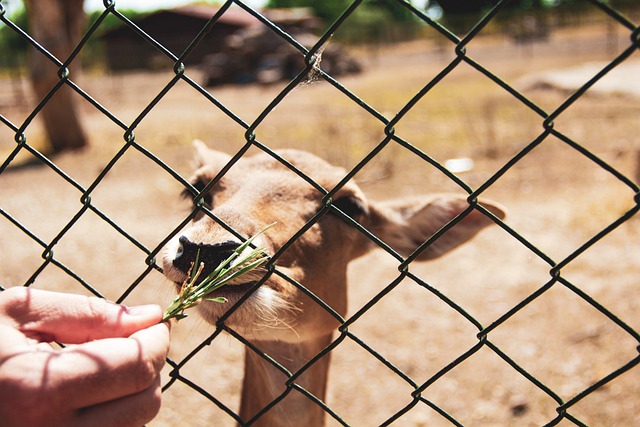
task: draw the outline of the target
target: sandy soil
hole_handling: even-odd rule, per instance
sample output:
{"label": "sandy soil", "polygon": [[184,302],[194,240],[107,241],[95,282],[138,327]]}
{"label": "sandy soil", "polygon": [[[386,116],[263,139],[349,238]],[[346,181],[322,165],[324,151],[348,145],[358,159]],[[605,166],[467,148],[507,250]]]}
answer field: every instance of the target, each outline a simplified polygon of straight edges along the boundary
{"label": "sandy soil", "polygon": [[[129,148],[91,192],[91,205],[128,234],[124,237],[92,210],[83,211],[82,192],[69,179],[87,190],[124,144],[123,131],[88,103],[83,103],[84,119],[91,136],[91,149],[54,159],[68,180],[46,166],[11,168],[0,175],[0,207],[31,233],[27,233],[0,216],[0,250],[4,259],[0,282],[4,287],[23,285],[43,265],[32,287],[88,293],[66,269],[110,299],[118,300],[134,281],[141,281],[125,300],[127,304],[155,302],[167,305],[173,290],[160,273],[148,270],[146,260],[188,214],[188,204],[177,197],[181,186],[168,172],[134,148]],[[424,390],[421,396],[466,426],[538,426],[555,420],[557,402],[498,356],[493,345],[566,402],[638,357],[640,221],[634,216],[561,268],[561,277],[580,292],[559,282],[488,333],[487,344]],[[550,263],[559,263],[635,206],[633,187],[552,135],[507,171],[482,195],[504,204],[511,213],[506,224],[530,242],[525,244],[497,226],[482,233],[471,243],[434,262],[411,265],[411,271],[487,328],[551,280]],[[449,74],[399,122],[395,133],[440,161],[465,157],[474,159],[474,168],[459,177],[476,189],[543,132],[542,118],[464,62]],[[355,323],[349,330],[419,385],[477,345],[478,328],[431,292],[407,278]],[[328,84],[318,83],[297,88],[257,127],[258,140],[273,148],[288,146],[307,149],[346,167],[352,167],[384,137],[384,126]],[[475,40],[467,47],[470,56],[550,113],[567,99],[566,92],[520,86],[523,76],[613,59],[629,44],[621,30],[614,44],[604,42],[602,26],[583,31],[557,33],[548,41],[521,48],[501,39]],[[191,139],[198,137],[217,148],[233,153],[244,143],[244,129],[183,82],[178,82],[136,128],[136,141],[184,177],[190,175]],[[327,404],[351,426],[377,426],[413,402],[412,387],[353,340],[347,339],[334,350]],[[583,96],[554,120],[554,129],[578,143],[633,181],[637,164],[640,103],[633,97],[600,93]],[[392,118],[413,95],[455,58],[453,50],[444,52],[428,41],[358,52],[366,64],[366,72],[340,81],[384,116]],[[462,191],[437,170],[399,146],[391,144],[356,177],[372,199],[422,194],[433,191]],[[635,367],[585,397],[568,410],[573,417],[591,426],[640,426],[640,368]],[[237,411],[242,367],[242,345],[223,335],[196,356],[179,372]],[[171,78],[170,73],[83,76],[80,86],[122,121],[130,124]],[[150,426],[230,426],[234,420],[186,385],[178,381],[166,391],[162,410]],[[354,262],[350,271],[350,314],[356,312],[398,276],[397,262],[379,250]],[[211,93],[247,123],[253,122],[283,86],[211,89]],[[212,328],[193,315],[173,328],[172,360],[180,361],[208,336]],[[422,401],[392,424],[400,426],[443,426],[452,424]],[[6,78],[0,80],[0,113],[19,125],[31,111],[15,102],[16,85]],[[13,147],[13,132],[0,125],[0,150],[3,160]],[[26,131],[29,142],[40,148],[45,144],[37,119]],[[580,296],[584,292],[634,332],[630,333]],[[63,268],[44,261],[44,246],[59,237],[52,256]]]}

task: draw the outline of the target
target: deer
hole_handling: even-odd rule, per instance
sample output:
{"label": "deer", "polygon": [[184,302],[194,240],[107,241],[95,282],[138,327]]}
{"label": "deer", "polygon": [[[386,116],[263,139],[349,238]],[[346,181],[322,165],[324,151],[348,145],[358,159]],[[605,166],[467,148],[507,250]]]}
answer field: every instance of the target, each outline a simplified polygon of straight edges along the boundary
{"label": "deer", "polygon": [[[301,284],[343,318],[347,312],[347,268],[351,261],[379,246],[349,220],[355,221],[402,257],[406,257],[459,215],[462,219],[421,251],[415,259],[421,261],[439,257],[470,239],[487,226],[505,218],[506,210],[495,202],[480,199],[472,209],[465,196],[448,194],[413,196],[381,202],[369,201],[353,179],[337,187],[345,179],[346,171],[306,151],[286,149],[276,151],[276,156],[287,160],[289,167],[272,155],[264,152],[240,158],[229,168],[232,156],[209,148],[202,141],[195,141],[196,169],[190,181],[198,193],[188,190],[182,192],[206,207],[210,214],[198,208],[191,221],[170,240],[163,255],[162,265],[165,276],[179,287],[187,277],[197,253],[205,265],[213,269],[248,237],[258,234],[253,243],[271,255],[276,254],[275,271],[262,267],[214,291],[210,296],[226,298],[227,304],[204,300],[197,308],[198,314],[208,323],[216,325],[223,316],[225,324],[294,375],[331,343],[341,321],[301,289]],[[318,403],[297,389],[287,390],[287,375],[251,348],[246,348],[239,414],[242,424],[261,427],[288,426],[320,427],[324,425],[325,411]],[[321,401],[325,401],[331,352],[309,365],[294,383]],[[315,181],[316,187],[292,171],[292,166]],[[333,192],[329,210],[324,199],[326,194],[318,188]],[[309,227],[298,239],[290,239],[303,227]],[[226,314],[241,298],[246,298],[231,314]],[[276,223],[266,231],[260,233],[267,225]],[[237,232],[232,233],[222,222]],[[214,185],[209,183],[221,175]]]}

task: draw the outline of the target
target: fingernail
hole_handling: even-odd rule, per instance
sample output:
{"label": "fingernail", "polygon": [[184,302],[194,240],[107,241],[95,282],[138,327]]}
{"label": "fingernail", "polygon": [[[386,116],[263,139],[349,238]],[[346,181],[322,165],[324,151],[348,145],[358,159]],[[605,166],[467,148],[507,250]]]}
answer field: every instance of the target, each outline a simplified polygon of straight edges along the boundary
{"label": "fingernail", "polygon": [[126,311],[128,315],[135,316],[156,316],[162,313],[160,306],[153,304],[148,305],[143,305],[130,307],[126,307]]}

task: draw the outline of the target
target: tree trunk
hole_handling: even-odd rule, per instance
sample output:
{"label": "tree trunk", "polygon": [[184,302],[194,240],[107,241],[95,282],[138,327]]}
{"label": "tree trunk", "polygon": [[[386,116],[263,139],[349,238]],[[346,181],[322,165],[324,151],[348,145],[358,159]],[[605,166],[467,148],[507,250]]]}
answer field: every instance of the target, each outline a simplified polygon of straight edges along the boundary
{"label": "tree trunk", "polygon": [[[27,0],[26,5],[29,18],[30,33],[35,40],[62,62],[66,60],[81,38],[86,24],[82,0]],[[73,90],[66,84],[60,87],[39,113],[43,121],[53,153],[57,153],[68,150],[77,150],[87,145],[87,139],[79,117],[77,100]],[[33,88],[38,98],[42,100],[59,81],[58,67],[40,52],[33,49],[30,64],[30,76]],[[80,68],[79,58],[75,58],[70,67],[70,76],[75,77]]]}

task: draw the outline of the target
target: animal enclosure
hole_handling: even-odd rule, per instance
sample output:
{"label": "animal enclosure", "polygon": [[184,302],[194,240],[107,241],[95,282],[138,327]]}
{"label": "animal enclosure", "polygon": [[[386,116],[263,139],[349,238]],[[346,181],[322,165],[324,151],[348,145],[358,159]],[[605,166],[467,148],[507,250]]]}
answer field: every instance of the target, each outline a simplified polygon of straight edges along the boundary
{"label": "animal enclosure", "polygon": [[[640,283],[640,238],[638,170],[640,101],[625,91],[607,92],[604,82],[613,79],[631,88],[638,80],[618,73],[639,59],[640,35],[638,20],[609,1],[582,1],[588,17],[578,26],[556,26],[546,37],[514,41],[494,29],[500,19],[526,22],[524,14],[506,10],[509,2],[500,1],[458,35],[405,1],[392,2],[412,13],[421,24],[421,38],[393,45],[353,46],[350,51],[364,64],[364,72],[336,79],[322,70],[322,49],[348,27],[363,2],[355,0],[318,39],[310,50],[241,1],[227,1],[183,52],[170,52],[121,14],[116,2],[105,2],[103,17],[115,16],[173,65],[165,69],[113,75],[93,70],[78,76],[66,72],[101,26],[102,19],[89,28],[70,57],[57,58],[10,19],[0,2],[0,20],[59,68],[59,82],[43,100],[28,95],[25,103],[15,101],[14,95],[27,81],[2,75],[0,83],[0,250],[4,258],[0,287],[25,286],[96,295],[129,305],[156,302],[166,306],[173,296],[173,285],[162,275],[159,260],[164,246],[203,205],[192,206],[178,195],[189,186],[194,138],[233,156],[229,166],[245,156],[287,148],[305,149],[347,170],[340,186],[323,189],[312,176],[293,171],[317,191],[325,204],[312,221],[335,211],[331,198],[352,178],[372,200],[444,192],[466,196],[471,211],[481,196],[500,202],[510,213],[465,246],[433,262],[419,263],[413,260],[461,217],[427,240],[406,259],[362,229],[380,248],[354,262],[349,269],[349,309],[331,343],[299,372],[286,372],[286,394],[301,394],[325,410],[327,425],[373,426],[637,425],[640,408]],[[243,348],[248,347],[268,360],[272,359],[223,322],[214,328],[193,314],[172,328],[172,350],[164,374],[163,408],[150,426],[251,425],[261,414],[250,420],[238,417]],[[230,8],[241,8],[300,52],[306,64],[291,82],[205,89],[201,84],[201,70],[183,65],[190,52]],[[92,144],[86,151],[47,158],[45,136],[37,115],[63,85],[75,91]],[[330,352],[332,360],[327,400],[321,401],[296,382],[304,370]],[[537,76],[586,65],[593,71],[573,76],[574,87],[555,87]],[[302,238],[312,223],[289,237]],[[333,314],[332,308],[316,297],[316,303]],[[545,18],[555,23],[553,8]],[[276,398],[263,412],[280,403]]]}

